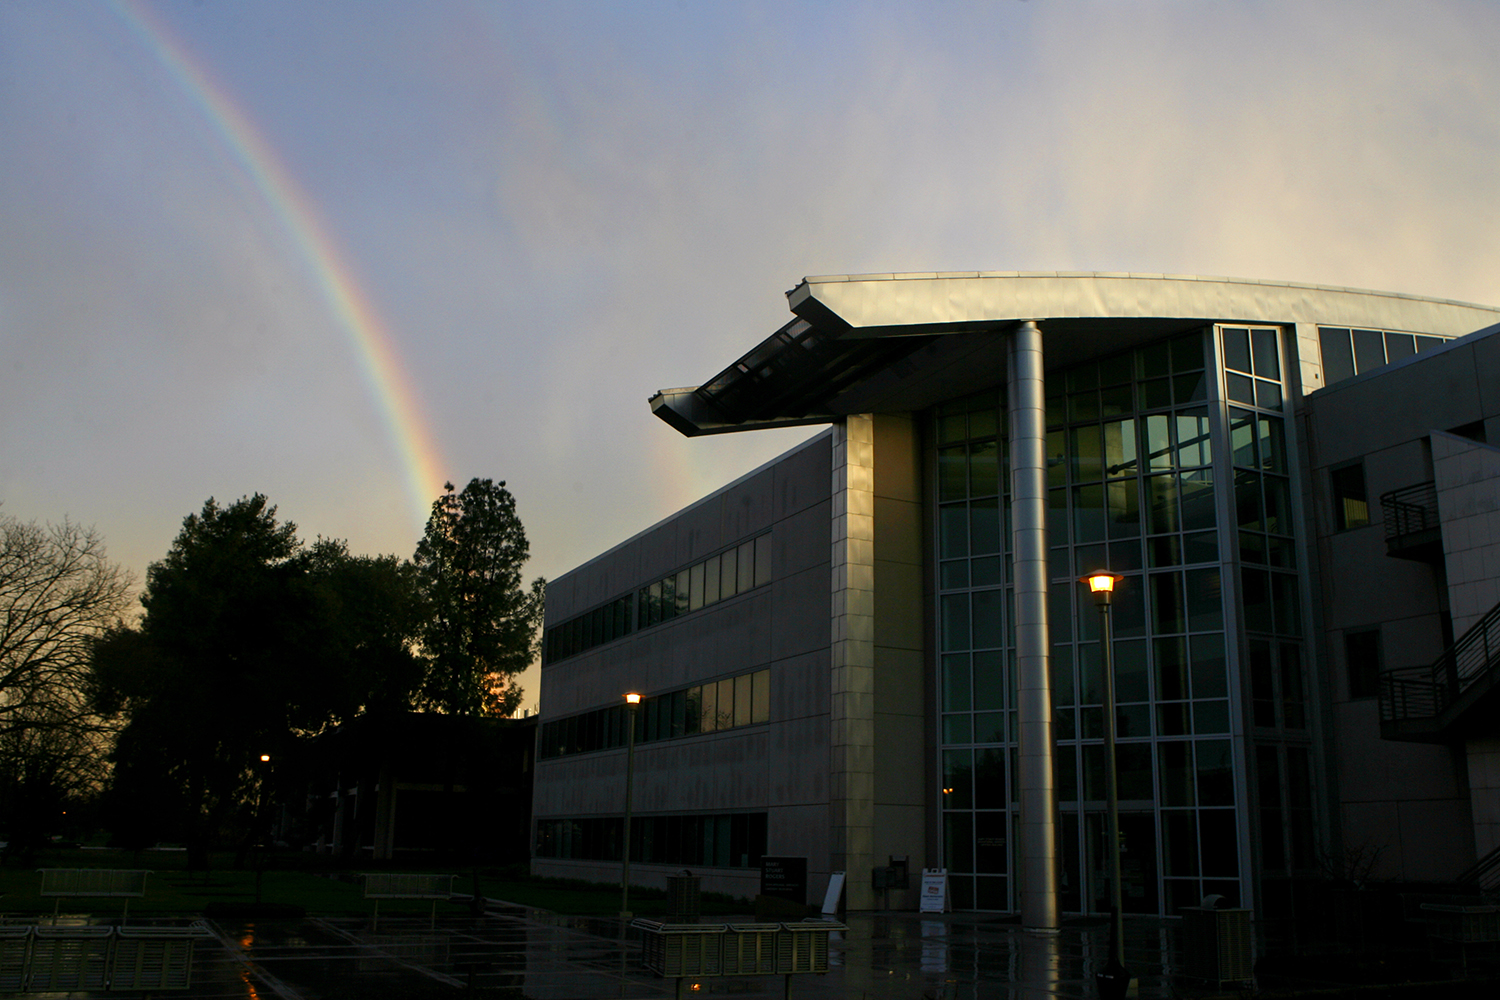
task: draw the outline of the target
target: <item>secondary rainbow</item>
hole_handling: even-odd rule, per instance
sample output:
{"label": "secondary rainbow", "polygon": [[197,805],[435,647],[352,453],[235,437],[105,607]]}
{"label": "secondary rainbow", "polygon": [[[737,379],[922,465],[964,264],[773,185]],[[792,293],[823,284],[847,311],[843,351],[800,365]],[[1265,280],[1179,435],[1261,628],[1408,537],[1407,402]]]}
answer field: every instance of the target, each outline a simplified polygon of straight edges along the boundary
{"label": "secondary rainbow", "polygon": [[447,466],[424,417],[417,392],[408,379],[388,329],[307,194],[285,168],[262,133],[158,15],[138,0],[115,0],[114,10],[189,98],[247,174],[291,240],[328,307],[348,337],[404,469],[405,487],[419,531],[444,481]]}

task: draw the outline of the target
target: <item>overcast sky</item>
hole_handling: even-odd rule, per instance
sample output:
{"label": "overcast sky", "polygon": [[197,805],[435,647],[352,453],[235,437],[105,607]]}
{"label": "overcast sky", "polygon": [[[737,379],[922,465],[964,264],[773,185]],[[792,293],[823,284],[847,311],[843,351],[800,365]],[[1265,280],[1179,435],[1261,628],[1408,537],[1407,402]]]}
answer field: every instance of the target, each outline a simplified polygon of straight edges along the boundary
{"label": "overcast sky", "polygon": [[99,528],[114,558],[142,577],[204,500],[265,492],[303,535],[347,538],[353,552],[411,555],[442,480],[507,479],[532,541],[531,575],[559,575],[807,437],[809,430],[684,439],[648,412],[653,390],[702,383],[789,319],[783,294],[806,275],[931,270],[1097,270],[1219,275],[1343,285],[1499,304],[1500,5],[1486,2],[1070,3],[499,2],[4,0],[0,23],[0,511],[27,520],[71,519]]}

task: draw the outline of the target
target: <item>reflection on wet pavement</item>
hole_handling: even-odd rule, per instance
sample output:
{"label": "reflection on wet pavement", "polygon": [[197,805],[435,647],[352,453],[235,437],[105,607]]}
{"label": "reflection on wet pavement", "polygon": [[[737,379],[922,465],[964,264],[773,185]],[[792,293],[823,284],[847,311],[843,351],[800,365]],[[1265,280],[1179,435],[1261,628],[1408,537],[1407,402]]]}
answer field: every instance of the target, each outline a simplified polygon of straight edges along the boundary
{"label": "reflection on wet pavement", "polygon": [[[333,1000],[461,995],[468,986],[490,991],[487,995],[563,1000],[673,997],[676,987],[640,967],[640,939],[614,919],[566,917],[506,904],[493,904],[484,917],[441,917],[433,929],[427,917],[382,917],[377,933],[363,916],[215,926],[215,937],[198,943],[191,989],[174,996],[244,1000]],[[832,935],[829,974],[792,976],[790,997],[877,1000],[1033,1000],[1095,997],[1094,973],[1108,956],[1104,921],[1069,923],[1056,936],[1033,935],[992,914],[850,914],[848,933]],[[1126,962],[1139,977],[1140,997],[1199,995],[1168,983],[1176,965],[1176,921],[1127,920]],[[684,985],[683,996],[782,997],[785,985],[781,976],[714,978]]]}

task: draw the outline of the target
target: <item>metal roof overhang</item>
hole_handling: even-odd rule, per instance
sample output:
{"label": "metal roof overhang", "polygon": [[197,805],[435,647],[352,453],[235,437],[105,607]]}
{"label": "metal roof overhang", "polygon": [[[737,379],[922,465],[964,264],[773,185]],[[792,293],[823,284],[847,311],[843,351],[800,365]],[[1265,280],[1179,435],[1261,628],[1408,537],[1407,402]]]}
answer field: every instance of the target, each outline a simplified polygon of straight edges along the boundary
{"label": "metal roof overhang", "polygon": [[1500,319],[1500,309],[1439,300],[1347,289],[1218,278],[1082,273],[967,272],[958,274],[873,275],[808,278],[787,294],[795,318],[702,386],[659,391],[650,398],[652,412],[686,436],[834,422],[851,413],[913,411],[1000,383],[1005,377],[1005,335],[1016,323],[1034,319],[1043,331],[1048,369],[1060,368],[1214,322],[1281,323],[1305,322],[1460,335]]}

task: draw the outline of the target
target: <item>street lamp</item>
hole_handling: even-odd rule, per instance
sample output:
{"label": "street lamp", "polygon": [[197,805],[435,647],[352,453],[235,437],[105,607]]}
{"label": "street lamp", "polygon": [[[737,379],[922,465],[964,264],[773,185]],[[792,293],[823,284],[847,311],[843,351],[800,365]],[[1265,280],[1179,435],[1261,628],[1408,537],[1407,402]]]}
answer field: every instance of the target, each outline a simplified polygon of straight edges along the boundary
{"label": "street lamp", "polygon": [[1083,578],[1093,595],[1101,616],[1101,667],[1103,686],[1103,710],[1107,808],[1107,830],[1111,910],[1110,957],[1096,977],[1099,994],[1105,1000],[1117,1000],[1126,996],[1130,975],[1123,962],[1122,898],[1116,740],[1116,708],[1112,648],[1111,598],[1115,586],[1123,578],[1100,569]]}
{"label": "street lamp", "polygon": [[620,916],[622,920],[628,920],[632,917],[628,903],[630,876],[630,838],[632,815],[633,760],[635,740],[636,718],[641,700],[641,694],[632,692],[625,695],[627,714],[627,760],[625,790],[622,865],[622,899]]}

